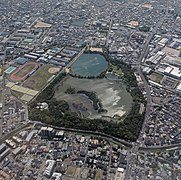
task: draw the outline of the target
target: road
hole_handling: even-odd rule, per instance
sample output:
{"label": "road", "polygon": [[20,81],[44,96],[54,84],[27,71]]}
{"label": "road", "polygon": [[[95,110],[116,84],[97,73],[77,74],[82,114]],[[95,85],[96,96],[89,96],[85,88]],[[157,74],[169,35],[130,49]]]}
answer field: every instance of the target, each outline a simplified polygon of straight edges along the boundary
{"label": "road", "polygon": [[134,165],[136,160],[138,151],[141,146],[143,145],[142,142],[142,137],[143,133],[145,130],[145,126],[148,118],[149,118],[151,110],[151,104],[152,104],[150,87],[141,69],[141,65],[147,54],[149,50],[149,45],[152,39],[156,33],[159,27],[163,24],[166,14],[167,16],[167,11],[166,13],[162,18],[161,16],[160,20],[155,26],[152,30],[144,45],[144,47],[140,56],[138,60],[137,67],[137,71],[140,77],[144,84],[144,86],[146,93],[147,104],[146,105],[145,116],[144,121],[142,125],[142,129],[138,138],[137,142],[133,144],[133,146],[127,158],[127,166],[125,174],[125,180],[129,180],[131,175],[133,165]]}
{"label": "road", "polygon": [[108,47],[109,39],[110,34],[112,26],[112,19],[114,18],[111,18],[110,21],[109,29],[107,34],[106,43],[106,47]]}
{"label": "road", "polygon": [[146,92],[147,102],[145,114],[145,118],[142,126],[142,132],[141,130],[138,140],[139,143],[142,139],[142,135],[144,134],[142,134],[145,130],[146,121],[149,117],[150,116],[151,104],[152,104],[151,95],[150,87],[141,69],[141,65],[146,56],[148,51],[149,51],[149,45],[152,39],[157,32],[158,28],[162,25],[164,21],[166,16],[167,16],[169,7],[169,0],[168,2],[166,12],[164,16],[160,18],[160,19],[153,29],[152,30],[152,31],[145,44],[141,55],[140,56],[138,60],[137,69],[138,73],[140,76],[144,84],[144,85]]}
{"label": "road", "polygon": [[141,150],[146,151],[150,151],[163,150],[175,148],[181,148],[181,143],[176,143],[178,144],[174,144],[159,146],[154,146],[140,147],[139,148],[140,152]]}
{"label": "road", "polygon": [[88,134],[90,135],[102,137],[114,143],[118,144],[122,144],[126,146],[127,147],[132,147],[132,143],[130,142],[128,142],[122,139],[117,138],[113,136],[100,132],[96,131],[84,130],[80,129],[68,128],[55,126],[40,122],[41,121],[33,121],[35,127],[36,126],[46,126],[46,127],[48,126],[53,128],[56,129],[65,131],[78,133],[83,134]]}
{"label": "road", "polygon": [[[65,67],[68,68],[81,56],[87,47],[88,46],[84,47],[74,59]],[[63,69],[63,71],[64,71],[64,70]]]}
{"label": "road", "polygon": [[1,115],[0,120],[0,137],[2,137],[2,126],[3,122],[4,108],[4,101],[5,97],[4,99],[5,91],[5,78],[4,67],[6,55],[6,52],[4,48],[4,56],[2,62],[1,66],[2,64],[2,81],[1,86],[2,92],[1,97],[2,109],[0,111],[1,112],[0,117]]}
{"label": "road", "polygon": [[53,82],[55,78],[59,76],[59,75],[65,71],[65,68],[69,68],[80,56],[81,55],[82,55],[85,50],[87,46],[85,47],[84,47],[72,61],[71,60],[69,64],[67,64],[67,66],[62,69],[52,80],[47,83],[45,87],[38,92],[36,96],[34,96],[30,102],[34,101],[34,99],[36,99],[40,93],[46,89],[50,84],[51,83]]}
{"label": "road", "polygon": [[15,130],[9,132],[3,136],[1,136],[0,140],[0,144],[7,139],[11,138],[12,137],[19,132],[24,129],[31,126],[33,124],[30,122],[25,124],[24,123],[21,127],[20,125],[17,129],[13,129]]}

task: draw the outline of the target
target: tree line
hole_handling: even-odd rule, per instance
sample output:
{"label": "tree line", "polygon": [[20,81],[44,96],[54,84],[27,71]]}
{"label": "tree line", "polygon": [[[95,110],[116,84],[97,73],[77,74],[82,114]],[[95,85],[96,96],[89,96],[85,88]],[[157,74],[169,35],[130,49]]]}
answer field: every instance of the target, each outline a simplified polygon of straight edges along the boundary
{"label": "tree line", "polygon": [[[127,90],[132,94],[133,100],[132,109],[123,121],[118,122],[112,121],[109,122],[105,120],[101,119],[95,119],[81,118],[75,113],[71,111],[67,102],[65,101],[58,101],[53,98],[55,92],[55,88],[58,82],[59,82],[65,77],[65,73],[61,74],[47,87],[42,92],[29,106],[29,118],[34,121],[39,121],[47,123],[52,125],[69,128],[74,128],[81,129],[85,130],[98,131],[123,139],[130,141],[136,141],[137,138],[141,129],[144,118],[144,114],[139,114],[140,104],[141,102],[145,103],[143,96],[137,84],[135,76],[131,66],[127,64],[113,59],[109,56],[107,50],[103,54],[109,63],[113,63],[122,69],[123,74],[125,82],[127,86]],[[47,110],[41,110],[36,108],[38,102],[47,102],[49,107]],[[89,98],[94,99],[95,108],[97,108],[97,104],[98,102],[95,94],[91,94],[90,92],[81,92],[89,96]],[[74,90],[69,88],[70,92],[74,92]]]}

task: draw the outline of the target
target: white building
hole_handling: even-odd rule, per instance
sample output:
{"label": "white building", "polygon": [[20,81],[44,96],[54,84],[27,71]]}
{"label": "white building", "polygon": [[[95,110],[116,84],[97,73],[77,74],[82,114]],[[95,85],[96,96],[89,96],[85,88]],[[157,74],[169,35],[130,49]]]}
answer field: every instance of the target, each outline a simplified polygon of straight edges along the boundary
{"label": "white building", "polygon": [[44,172],[44,176],[45,176],[49,178],[52,176],[55,166],[56,161],[54,160],[47,160],[46,163],[46,168]]}

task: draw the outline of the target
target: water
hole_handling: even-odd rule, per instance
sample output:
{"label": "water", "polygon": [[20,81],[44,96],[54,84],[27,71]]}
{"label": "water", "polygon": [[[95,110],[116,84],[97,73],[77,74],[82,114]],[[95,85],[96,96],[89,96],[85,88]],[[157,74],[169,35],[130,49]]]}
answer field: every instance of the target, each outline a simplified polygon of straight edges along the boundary
{"label": "water", "polygon": [[105,56],[103,56],[99,54],[82,54],[72,66],[71,68],[72,72],[72,74],[77,75],[84,76],[82,77],[93,76],[97,76],[107,69],[108,65],[108,63],[104,57]]}
{"label": "water", "polygon": [[[127,92],[126,87],[120,80],[118,81],[106,79],[107,78],[101,79],[82,79],[70,77],[68,77],[64,80],[63,85],[63,87],[61,83],[56,90],[55,94],[55,98],[59,100],[66,100],[70,106],[72,102],[79,104],[82,103],[84,107],[88,109],[86,114],[88,114],[86,116],[90,118],[100,118],[103,116],[114,117],[112,116],[117,115],[121,117],[126,114],[131,110],[132,104],[132,98],[129,92]],[[103,106],[103,108],[107,110],[107,112],[103,113],[98,113],[93,109],[91,104],[88,99],[81,95],[72,95],[66,94],[64,93],[66,89],[71,86],[71,87],[77,90],[83,90],[96,92],[97,97],[99,98]]]}

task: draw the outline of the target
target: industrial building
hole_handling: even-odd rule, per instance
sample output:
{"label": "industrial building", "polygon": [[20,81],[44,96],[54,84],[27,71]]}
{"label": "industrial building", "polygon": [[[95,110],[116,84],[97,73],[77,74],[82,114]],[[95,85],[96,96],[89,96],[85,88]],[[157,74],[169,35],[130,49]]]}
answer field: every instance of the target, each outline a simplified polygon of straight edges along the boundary
{"label": "industrial building", "polygon": [[0,154],[0,161],[2,161],[10,152],[10,148],[8,148]]}
{"label": "industrial building", "polygon": [[181,69],[177,67],[173,66],[169,66],[165,69],[164,74],[177,79],[180,80],[181,78]]}
{"label": "industrial building", "polygon": [[159,63],[161,59],[165,57],[165,53],[161,51],[158,51],[155,55],[150,57],[150,58],[145,61],[148,63],[150,63],[155,65]]}
{"label": "industrial building", "polygon": [[4,143],[0,145],[0,153],[4,152],[6,149],[6,145]]}
{"label": "industrial building", "polygon": [[33,137],[36,132],[37,134],[37,130],[34,130],[30,132],[26,138],[26,142],[30,142]]}
{"label": "industrial building", "polygon": [[22,148],[20,147],[18,147],[15,149],[14,150],[12,153],[15,157],[16,156],[22,152]]}
{"label": "industrial building", "polygon": [[27,58],[21,57],[19,57],[14,61],[20,65],[22,65],[29,61]]}
{"label": "industrial building", "polygon": [[34,60],[38,59],[38,57],[34,55],[29,54],[25,54],[24,57],[27,58]]}
{"label": "industrial building", "polygon": [[12,141],[7,139],[6,141],[5,141],[8,146],[14,149],[15,147],[16,149],[16,143],[15,143]]}

